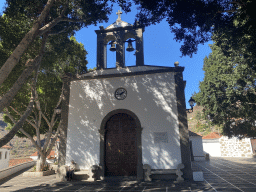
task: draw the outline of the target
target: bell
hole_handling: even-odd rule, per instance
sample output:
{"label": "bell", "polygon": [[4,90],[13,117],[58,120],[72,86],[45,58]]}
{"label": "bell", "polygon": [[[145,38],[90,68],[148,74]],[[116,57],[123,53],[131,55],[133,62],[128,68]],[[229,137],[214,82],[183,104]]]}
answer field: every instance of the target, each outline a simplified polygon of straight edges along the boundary
{"label": "bell", "polygon": [[115,42],[113,41],[110,42],[111,46],[110,51],[114,52],[115,50],[116,52]]}
{"label": "bell", "polygon": [[130,39],[126,42],[128,42],[128,46],[126,50],[126,51],[130,52],[134,51],[134,49],[132,45],[132,40]]}

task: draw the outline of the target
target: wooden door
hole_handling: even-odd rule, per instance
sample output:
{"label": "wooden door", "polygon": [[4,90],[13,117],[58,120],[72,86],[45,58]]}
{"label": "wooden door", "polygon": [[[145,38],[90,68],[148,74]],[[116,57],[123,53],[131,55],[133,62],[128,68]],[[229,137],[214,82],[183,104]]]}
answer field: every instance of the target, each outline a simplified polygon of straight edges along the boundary
{"label": "wooden door", "polygon": [[136,127],[134,119],[129,115],[122,113],[120,113],[115,115],[110,118],[106,125],[105,155],[106,175],[109,176],[137,176],[137,155],[136,132]]}

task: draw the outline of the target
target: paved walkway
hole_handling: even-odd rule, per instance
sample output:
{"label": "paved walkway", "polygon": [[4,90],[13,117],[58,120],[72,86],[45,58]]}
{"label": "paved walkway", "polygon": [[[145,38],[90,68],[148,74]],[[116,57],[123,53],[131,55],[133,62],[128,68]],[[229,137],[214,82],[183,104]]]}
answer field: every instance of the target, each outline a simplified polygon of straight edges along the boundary
{"label": "paved walkway", "polygon": [[256,192],[256,158],[211,158],[211,160],[209,161],[194,162],[194,164],[201,168],[203,172],[205,181],[207,183],[216,191],[230,191],[234,192],[238,191],[247,192]]}
{"label": "paved walkway", "polygon": [[204,182],[189,182],[187,181],[179,183],[175,181],[160,181],[148,182],[126,181],[107,182],[105,181],[89,182],[76,181],[72,182],[59,182],[55,179],[55,175],[48,176],[37,178],[22,177],[22,173],[17,173],[16,175],[0,181],[0,191],[3,192],[17,191],[16,192],[46,191],[48,192],[53,191],[90,192],[117,192],[121,191],[148,192],[154,192],[187,191],[210,191],[215,192],[219,191],[232,192],[240,191],[245,192],[256,192],[256,158],[211,158],[211,161],[206,161],[194,162],[193,165],[198,167],[203,171],[205,180]]}

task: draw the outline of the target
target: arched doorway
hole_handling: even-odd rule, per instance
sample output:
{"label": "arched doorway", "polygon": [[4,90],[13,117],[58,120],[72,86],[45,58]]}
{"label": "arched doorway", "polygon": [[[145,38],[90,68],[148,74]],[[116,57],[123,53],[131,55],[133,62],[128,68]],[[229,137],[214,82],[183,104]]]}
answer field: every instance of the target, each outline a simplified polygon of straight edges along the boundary
{"label": "arched doorway", "polygon": [[136,124],[135,119],[131,116],[125,113],[118,113],[108,118],[110,119],[106,122],[105,131],[105,176],[137,176],[137,164],[138,160],[137,143],[137,137]]}

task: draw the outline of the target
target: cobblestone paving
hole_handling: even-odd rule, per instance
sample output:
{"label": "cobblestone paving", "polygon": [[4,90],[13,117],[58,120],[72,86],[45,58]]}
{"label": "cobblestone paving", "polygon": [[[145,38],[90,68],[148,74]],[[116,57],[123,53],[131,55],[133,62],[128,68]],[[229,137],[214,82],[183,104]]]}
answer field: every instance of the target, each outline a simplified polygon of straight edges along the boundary
{"label": "cobblestone paving", "polygon": [[194,162],[194,164],[201,168],[204,174],[205,182],[209,184],[216,191],[230,191],[234,192],[238,191],[247,192],[256,192],[256,158],[239,158],[213,158],[209,161]]}
{"label": "cobblestone paving", "polygon": [[0,180],[0,192],[6,192],[15,191],[20,192],[45,191],[49,192],[54,191],[60,191],[65,192],[69,191],[74,192],[117,192],[121,191],[148,192],[176,192],[174,191],[191,192],[208,191],[215,192],[219,191],[232,192],[240,191],[245,192],[256,192],[256,159],[252,158],[211,158],[210,161],[193,162],[193,167],[197,166],[204,172],[204,182],[192,182],[186,181],[184,182],[168,181],[140,182],[134,181],[115,181],[107,182],[105,181],[89,182],[76,181],[72,182],[58,182],[55,175],[48,176],[37,178],[22,177],[21,172],[4,180]]}

